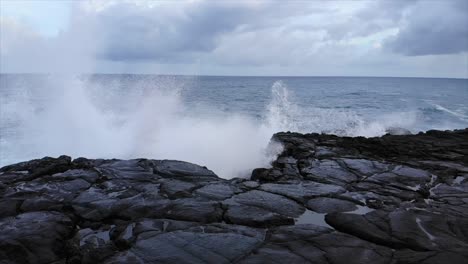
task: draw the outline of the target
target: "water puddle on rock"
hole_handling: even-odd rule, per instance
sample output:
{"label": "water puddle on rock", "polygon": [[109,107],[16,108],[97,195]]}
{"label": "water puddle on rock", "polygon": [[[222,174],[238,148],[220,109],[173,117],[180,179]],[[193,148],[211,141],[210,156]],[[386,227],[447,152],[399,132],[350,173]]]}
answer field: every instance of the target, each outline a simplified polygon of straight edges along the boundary
{"label": "water puddle on rock", "polygon": [[[312,224],[329,228],[334,228],[332,227],[326,223],[325,218],[326,213],[317,213],[311,210],[306,209],[304,213],[302,215],[295,219],[295,224]],[[342,213],[347,213],[354,214],[363,215],[368,213],[374,211],[374,209],[364,206],[357,205],[357,209],[352,211],[344,212]]]}
{"label": "water puddle on rock", "polygon": [[460,185],[465,179],[465,178],[461,176],[459,176],[457,177],[453,180],[454,185],[455,184]]}
{"label": "water puddle on rock", "polygon": [[323,226],[329,228],[334,228],[330,226],[325,222],[325,215],[327,214],[321,213],[317,213],[313,211],[306,209],[304,213],[295,220],[295,224],[314,224],[319,226]]}
{"label": "water puddle on rock", "polygon": [[413,191],[419,191],[421,187],[421,186],[422,185],[418,184],[415,186],[406,186],[407,188],[412,190]]}
{"label": "water puddle on rock", "polygon": [[360,215],[364,215],[370,212],[374,211],[375,210],[366,206],[356,205],[357,207],[357,209],[352,211],[344,212],[345,213],[356,214]]}

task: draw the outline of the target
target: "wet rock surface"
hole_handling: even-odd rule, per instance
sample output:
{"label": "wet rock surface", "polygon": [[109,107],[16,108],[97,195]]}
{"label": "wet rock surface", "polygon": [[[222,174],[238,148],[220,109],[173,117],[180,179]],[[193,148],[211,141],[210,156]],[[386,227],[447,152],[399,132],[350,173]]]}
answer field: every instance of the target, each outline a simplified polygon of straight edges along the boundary
{"label": "wet rock surface", "polygon": [[0,169],[0,263],[284,263],[468,263],[468,129],[453,131],[431,131],[414,135],[388,135],[377,138],[350,138],[316,134],[278,133],[273,138],[285,147],[270,168],[260,168],[253,171],[251,179],[221,179],[207,168],[186,162],[166,160],[92,160],[81,158],[73,160],[69,157],[45,158],[7,166]]}

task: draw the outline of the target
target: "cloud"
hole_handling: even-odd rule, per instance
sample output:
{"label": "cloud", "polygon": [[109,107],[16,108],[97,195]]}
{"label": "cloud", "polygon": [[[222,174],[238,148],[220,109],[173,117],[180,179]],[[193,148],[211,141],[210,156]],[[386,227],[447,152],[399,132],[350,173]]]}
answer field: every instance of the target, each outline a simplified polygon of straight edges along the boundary
{"label": "cloud", "polygon": [[[125,3],[112,6],[100,12],[93,14],[95,23],[101,37],[101,49],[98,55],[104,59],[119,61],[148,60],[166,61],[188,59],[185,55],[198,52],[208,52],[215,48],[217,37],[224,32],[232,30],[245,14],[241,11],[235,10],[229,11],[215,3],[212,5],[191,3],[186,5],[176,5],[166,4],[153,7],[141,6],[129,3]],[[179,53],[188,53],[181,57]]]}
{"label": "cloud", "polygon": [[[67,29],[54,37],[48,37],[25,27],[13,17],[7,18],[15,23],[0,21],[2,27],[0,63],[3,71],[47,71],[108,72],[205,74],[294,75],[382,75],[399,76],[403,75],[466,76],[466,70],[467,30],[464,23],[468,17],[465,1],[385,1],[244,1],[123,1],[90,1],[74,3]],[[431,59],[423,58],[415,55],[428,55]]]}
{"label": "cloud", "polygon": [[93,21],[97,33],[100,37],[100,50],[98,54],[100,58],[114,61],[155,61],[165,63],[179,63],[196,60],[202,54],[210,53],[219,47],[220,39],[238,32],[252,32],[280,27],[289,18],[293,18],[298,15],[307,13],[312,8],[309,4],[302,8],[296,4],[284,3],[278,8],[278,4],[271,1],[254,2],[250,1],[233,2],[229,1],[183,1],[179,2],[159,2],[155,5],[142,4],[141,2],[118,2],[97,10],[90,10],[85,15],[89,21]]}
{"label": "cloud", "polygon": [[395,52],[410,56],[427,55],[450,54],[458,53],[468,51],[468,2],[464,0],[454,0],[452,1],[420,1],[409,9],[403,18],[399,33],[395,37],[390,39],[385,43],[386,47]]}

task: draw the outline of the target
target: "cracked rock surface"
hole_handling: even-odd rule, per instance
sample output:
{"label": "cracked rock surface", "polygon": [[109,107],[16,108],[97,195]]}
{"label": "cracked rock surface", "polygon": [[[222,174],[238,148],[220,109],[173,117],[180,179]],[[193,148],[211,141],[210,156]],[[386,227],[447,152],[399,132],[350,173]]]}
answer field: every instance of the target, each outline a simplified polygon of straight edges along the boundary
{"label": "cracked rock surface", "polygon": [[255,169],[250,179],[222,179],[205,167],[181,161],[136,159],[132,160],[94,160],[79,158],[74,160],[66,156],[39,159],[0,168],[0,263],[295,263],[468,263],[468,129],[452,131],[431,131],[414,135],[388,135],[377,138],[350,138],[319,134],[277,133],[272,137],[285,147],[270,168]]}

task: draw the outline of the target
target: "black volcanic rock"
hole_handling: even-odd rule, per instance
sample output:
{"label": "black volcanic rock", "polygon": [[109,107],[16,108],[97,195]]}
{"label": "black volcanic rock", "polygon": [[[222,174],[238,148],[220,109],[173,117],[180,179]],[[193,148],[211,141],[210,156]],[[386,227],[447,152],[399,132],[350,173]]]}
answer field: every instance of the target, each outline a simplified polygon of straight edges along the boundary
{"label": "black volcanic rock", "polygon": [[181,161],[161,160],[93,160],[82,158],[73,160],[66,156],[39,159],[7,166],[0,169],[0,263],[271,263],[448,263],[468,263],[468,129],[453,131],[431,131],[414,135],[387,135],[377,138],[355,138],[318,134],[278,133],[272,139],[283,144],[284,150],[269,168],[254,169],[251,179],[221,179],[207,168]]}

